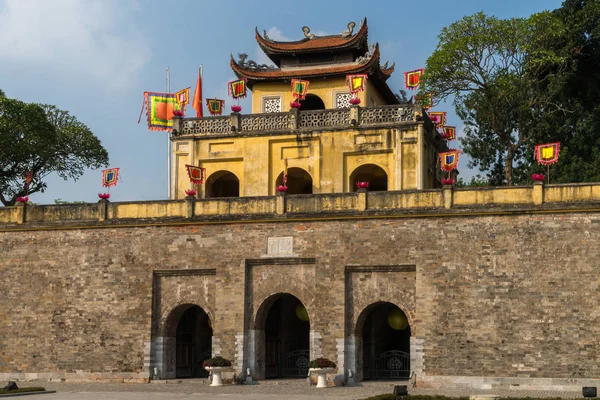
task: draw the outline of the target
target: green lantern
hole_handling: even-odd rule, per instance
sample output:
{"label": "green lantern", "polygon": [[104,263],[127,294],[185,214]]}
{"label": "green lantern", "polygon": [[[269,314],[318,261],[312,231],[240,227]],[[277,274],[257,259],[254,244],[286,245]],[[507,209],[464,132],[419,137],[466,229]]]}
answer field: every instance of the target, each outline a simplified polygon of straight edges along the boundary
{"label": "green lantern", "polygon": [[298,304],[298,305],[295,310],[297,316],[300,320],[304,321],[308,321],[309,319],[307,311],[303,304]]}
{"label": "green lantern", "polygon": [[409,324],[407,319],[404,313],[398,307],[389,312],[388,317],[388,323],[392,329],[397,330],[403,330],[407,328]]}

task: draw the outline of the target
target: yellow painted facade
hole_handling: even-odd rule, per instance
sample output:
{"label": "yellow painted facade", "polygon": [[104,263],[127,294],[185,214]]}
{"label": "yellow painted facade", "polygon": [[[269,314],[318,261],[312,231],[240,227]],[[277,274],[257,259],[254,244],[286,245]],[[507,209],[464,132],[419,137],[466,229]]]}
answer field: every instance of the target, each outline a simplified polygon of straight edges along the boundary
{"label": "yellow painted facade", "polygon": [[[185,197],[185,190],[192,188],[184,165],[191,164],[206,168],[206,175],[209,182],[212,175],[230,171],[239,180],[239,196],[263,196],[276,194],[277,179],[283,171],[286,158],[289,168],[300,168],[308,173],[312,179],[312,193],[328,193],[351,192],[356,190],[350,178],[353,172],[361,166],[372,165],[382,168],[387,176],[387,190],[402,190],[434,188],[439,185],[435,166],[438,149],[434,144],[432,132],[427,132],[422,121],[412,121],[400,127],[372,127],[357,129],[328,129],[320,126],[313,132],[299,132],[292,130],[270,134],[229,135],[225,138],[214,135],[197,135],[190,137],[174,138],[171,198],[178,199]],[[282,112],[290,112],[289,103],[293,100],[289,83],[270,82],[253,85],[252,106],[253,115],[261,115],[265,98],[278,97],[282,98]],[[319,96],[323,100],[326,110],[334,109],[336,93],[349,93],[344,78],[318,80],[310,83],[309,93]],[[362,104],[370,101],[381,107],[383,99],[374,86],[368,84],[366,90],[358,94]],[[198,198],[215,197],[208,195],[206,185],[197,185]]]}

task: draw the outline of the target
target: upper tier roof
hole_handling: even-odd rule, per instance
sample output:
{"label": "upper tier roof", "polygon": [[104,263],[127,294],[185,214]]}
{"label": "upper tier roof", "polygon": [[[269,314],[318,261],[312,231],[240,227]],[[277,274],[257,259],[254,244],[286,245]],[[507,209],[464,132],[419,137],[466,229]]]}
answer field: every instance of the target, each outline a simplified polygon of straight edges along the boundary
{"label": "upper tier roof", "polygon": [[[249,68],[244,64],[242,65],[231,56],[230,65],[235,74],[240,78],[247,78],[250,89],[255,82],[274,81],[288,81],[295,78],[311,79],[309,78],[340,76],[344,77],[349,74],[367,74],[372,83],[377,87],[388,103],[397,105],[398,101],[394,94],[385,82],[390,76],[394,70],[394,65],[387,67],[387,62],[384,66],[380,66],[380,58],[379,45],[375,44],[374,48],[369,51],[367,57],[360,61],[356,61],[348,63],[325,65],[308,66],[301,68],[260,68],[264,66]],[[242,58],[242,63],[246,60]]]}
{"label": "upper tier roof", "polygon": [[308,27],[303,27],[305,38],[301,40],[288,42],[275,41],[269,38],[266,32],[261,37],[257,27],[255,31],[256,40],[261,48],[270,59],[278,65],[282,54],[304,54],[309,53],[332,52],[347,49],[355,49],[359,52],[364,53],[368,47],[368,32],[367,19],[365,18],[356,33],[352,34],[355,25],[354,21],[348,24],[348,29],[343,32],[339,35],[334,35],[318,37],[311,33]]}

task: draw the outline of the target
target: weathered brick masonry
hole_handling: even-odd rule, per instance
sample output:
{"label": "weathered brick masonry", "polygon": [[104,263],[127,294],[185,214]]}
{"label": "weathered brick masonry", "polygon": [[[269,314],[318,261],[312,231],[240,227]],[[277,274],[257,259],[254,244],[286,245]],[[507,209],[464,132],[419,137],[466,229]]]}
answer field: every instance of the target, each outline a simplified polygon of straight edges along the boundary
{"label": "weathered brick masonry", "polygon": [[[371,304],[382,301],[398,305],[408,316],[411,332],[411,362],[420,385],[561,385],[597,384],[600,371],[599,266],[600,216],[589,204],[579,208],[498,208],[489,216],[486,208],[462,209],[460,214],[428,211],[417,215],[347,213],[325,221],[305,216],[290,221],[273,215],[269,221],[223,221],[213,224],[154,220],[146,226],[93,223],[77,226],[39,224],[25,229],[8,224],[0,235],[0,379],[21,378],[114,379],[145,379],[153,376],[155,367],[161,377],[173,376],[171,340],[180,305],[197,304],[209,314],[214,329],[213,352],[235,361],[235,370],[258,369],[261,308],[276,293],[290,293],[302,301],[309,313],[311,334],[311,356],[323,356],[338,361],[340,374],[352,369],[360,379],[361,364],[357,342],[361,317]],[[294,238],[291,254],[269,254],[269,238]]]}

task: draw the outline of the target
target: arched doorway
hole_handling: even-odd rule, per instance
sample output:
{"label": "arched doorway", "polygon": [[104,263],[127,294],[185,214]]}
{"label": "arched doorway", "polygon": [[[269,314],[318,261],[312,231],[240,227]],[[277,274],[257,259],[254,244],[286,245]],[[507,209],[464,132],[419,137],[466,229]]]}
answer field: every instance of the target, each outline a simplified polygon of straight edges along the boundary
{"label": "arched doorway", "polygon": [[355,169],[350,176],[350,191],[357,191],[357,182],[365,181],[369,182],[369,191],[388,191],[388,178],[386,172],[380,167],[374,164],[365,164]]}
{"label": "arched doorway", "polygon": [[312,94],[307,94],[304,100],[301,101],[301,105],[300,110],[304,111],[305,110],[320,110],[325,109],[325,107],[324,103],[320,97],[316,95]]}
{"label": "arched doorway", "polygon": [[[287,194],[313,194],[313,181],[311,176],[308,172],[301,168],[292,167],[288,169],[288,173],[287,186],[288,187]],[[276,181],[276,187],[283,184],[283,171],[278,177]]]}
{"label": "arched doorway", "polygon": [[206,198],[229,197],[239,197],[239,180],[234,174],[228,171],[218,171],[210,175],[210,176],[206,181],[206,191],[205,196]]}
{"label": "arched doorway", "polygon": [[408,379],[410,375],[410,327],[405,313],[397,306],[388,302],[378,302],[365,309],[359,318],[357,325],[357,367],[363,380],[392,379]]}
{"label": "arched doorway", "polygon": [[177,307],[171,314],[167,323],[167,335],[174,338],[174,361],[175,367],[174,374],[176,378],[185,378],[204,377],[208,376],[207,371],[202,368],[202,362],[211,357],[212,347],[212,330],[210,318],[202,308],[196,305],[187,304]]}
{"label": "arched doorway", "polygon": [[264,332],[264,343],[258,343],[257,362],[259,369],[265,368],[259,371],[259,375],[267,379],[272,378],[306,378],[308,372],[310,325],[308,314],[306,309],[300,300],[293,295],[281,293],[270,297],[262,305],[257,316],[256,329]]}

